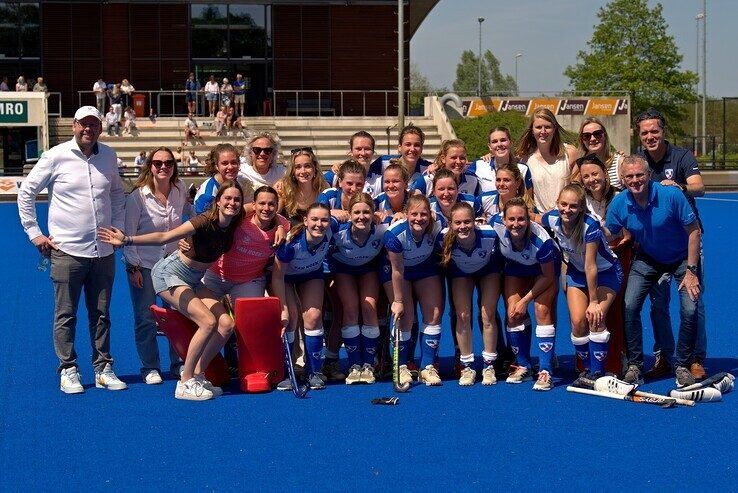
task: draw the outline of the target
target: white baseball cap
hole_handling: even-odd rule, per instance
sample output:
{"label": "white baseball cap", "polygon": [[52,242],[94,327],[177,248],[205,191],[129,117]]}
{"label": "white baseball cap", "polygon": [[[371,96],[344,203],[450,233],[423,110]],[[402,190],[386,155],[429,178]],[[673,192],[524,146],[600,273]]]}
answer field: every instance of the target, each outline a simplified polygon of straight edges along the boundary
{"label": "white baseball cap", "polygon": [[82,106],[75,112],[74,116],[74,120],[80,121],[81,120],[88,116],[95,116],[98,120],[102,121],[102,117],[96,107],[90,106]]}

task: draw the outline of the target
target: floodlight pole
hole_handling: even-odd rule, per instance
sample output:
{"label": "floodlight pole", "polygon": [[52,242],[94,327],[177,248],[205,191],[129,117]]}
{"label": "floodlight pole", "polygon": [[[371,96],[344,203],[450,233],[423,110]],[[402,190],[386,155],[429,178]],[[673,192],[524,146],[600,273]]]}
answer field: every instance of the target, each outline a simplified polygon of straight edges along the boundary
{"label": "floodlight pole", "polygon": [[398,129],[401,129],[405,127],[404,120],[404,69],[404,9],[403,0],[398,0],[397,8],[398,8],[398,62]]}

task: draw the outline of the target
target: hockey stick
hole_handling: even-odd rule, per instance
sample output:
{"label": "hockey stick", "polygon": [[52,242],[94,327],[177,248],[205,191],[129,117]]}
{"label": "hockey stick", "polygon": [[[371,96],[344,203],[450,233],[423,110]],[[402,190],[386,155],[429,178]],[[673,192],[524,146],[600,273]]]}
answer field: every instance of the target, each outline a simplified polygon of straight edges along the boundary
{"label": "hockey stick", "polygon": [[624,395],[571,386],[567,386],[567,391],[572,392],[597,396],[614,399],[629,401],[637,403],[641,403],[658,405],[664,408],[670,408],[675,406],[676,402],[674,398],[663,396],[652,397],[637,395]]}
{"label": "hockey stick", "polygon": [[293,393],[298,398],[304,398],[309,390],[308,384],[299,387],[292,359],[291,349],[285,333],[282,337],[282,339],[285,351],[285,362],[290,380]]}
{"label": "hockey stick", "polygon": [[408,391],[410,387],[409,383],[400,384],[399,356],[400,334],[400,330],[396,326],[394,314],[390,313],[389,318],[389,329],[390,333],[394,333],[393,364],[393,390],[398,393],[404,393]]}
{"label": "hockey stick", "polygon": [[684,406],[691,407],[695,406],[695,401],[693,400],[681,398],[671,397],[659,394],[651,393],[637,390],[633,395],[650,398],[665,398],[669,399],[669,398],[674,400],[676,404]]}
{"label": "hockey stick", "polygon": [[670,398],[675,400],[677,404],[691,407],[695,405],[695,401],[690,399],[673,397],[637,390],[635,385],[632,385],[611,376],[605,376],[595,380],[584,377],[579,377],[576,381],[575,386],[591,389],[600,392],[605,392],[623,395],[658,398]]}

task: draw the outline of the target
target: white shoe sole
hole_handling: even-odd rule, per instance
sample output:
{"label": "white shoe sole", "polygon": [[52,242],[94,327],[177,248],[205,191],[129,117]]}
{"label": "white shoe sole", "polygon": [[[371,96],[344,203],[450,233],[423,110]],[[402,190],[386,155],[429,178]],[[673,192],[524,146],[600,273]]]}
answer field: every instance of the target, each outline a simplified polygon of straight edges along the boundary
{"label": "white shoe sole", "polygon": [[79,388],[68,387],[60,386],[60,390],[66,394],[80,394],[85,392],[84,388],[80,386]]}
{"label": "white shoe sole", "polygon": [[96,388],[107,389],[107,390],[116,391],[123,390],[127,389],[127,385],[123,381],[119,384],[108,384],[100,383],[100,382],[96,380]]}

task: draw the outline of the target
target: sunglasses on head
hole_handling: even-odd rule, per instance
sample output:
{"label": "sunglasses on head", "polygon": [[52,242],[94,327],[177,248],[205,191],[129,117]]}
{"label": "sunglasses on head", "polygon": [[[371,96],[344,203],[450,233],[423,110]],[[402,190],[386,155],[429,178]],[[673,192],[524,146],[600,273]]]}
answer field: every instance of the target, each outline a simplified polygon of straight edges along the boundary
{"label": "sunglasses on head", "polygon": [[595,163],[603,167],[605,166],[602,161],[596,154],[592,153],[584,156],[577,159],[576,163],[580,168],[583,164],[590,163]]}
{"label": "sunglasses on head", "polygon": [[274,150],[272,147],[252,147],[251,150],[254,154],[255,155],[263,154],[268,156],[272,154]]}
{"label": "sunglasses on head", "polygon": [[312,154],[314,152],[312,147],[306,146],[308,147],[302,147],[294,148],[290,151],[292,155],[296,154],[300,152],[307,152]]}
{"label": "sunglasses on head", "polygon": [[602,138],[604,134],[604,130],[600,129],[593,132],[583,132],[581,135],[582,140],[587,141],[588,141],[593,137],[594,137],[598,140]]}
{"label": "sunglasses on head", "polygon": [[155,168],[160,169],[164,167],[168,169],[172,168],[176,165],[176,161],[172,159],[168,159],[170,160],[152,160],[151,163]]}

